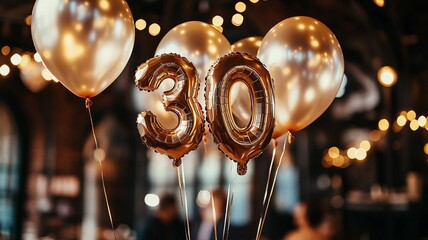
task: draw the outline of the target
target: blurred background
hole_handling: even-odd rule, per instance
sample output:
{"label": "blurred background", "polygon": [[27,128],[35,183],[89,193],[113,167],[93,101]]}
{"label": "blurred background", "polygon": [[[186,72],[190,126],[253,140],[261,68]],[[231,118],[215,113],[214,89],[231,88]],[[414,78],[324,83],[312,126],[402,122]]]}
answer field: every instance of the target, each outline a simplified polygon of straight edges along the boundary
{"label": "blurred background", "polygon": [[[318,19],[329,27],[339,40],[344,54],[346,78],[334,102],[320,118],[304,130],[294,133],[295,142],[289,146],[279,171],[277,183],[263,233],[263,239],[280,239],[294,227],[292,213],[299,200],[315,198],[327,208],[334,239],[427,239],[428,195],[428,102],[425,93],[428,89],[428,26],[428,1],[382,0],[240,0],[138,0],[128,0],[136,25],[136,39],[133,53],[125,70],[109,88],[94,99],[92,108],[97,136],[104,155],[104,174],[116,231],[121,239],[141,239],[148,217],[154,214],[164,193],[171,192],[178,194],[176,170],[171,166],[171,160],[146,148],[139,136],[136,126],[136,114],[151,107],[133,82],[136,67],[152,57],[161,39],[171,28],[186,21],[197,20],[216,25],[231,43],[247,37],[264,35],[278,22],[292,16],[305,15]],[[114,239],[105,205],[97,162],[92,159],[93,143],[88,116],[83,101],[54,80],[44,68],[32,42],[30,25],[33,0],[0,0],[0,239]],[[232,163],[211,142],[201,146],[184,158],[190,222],[197,222],[209,200],[211,189],[228,187],[235,177]],[[272,151],[270,147],[258,158],[250,161],[247,175],[236,179],[234,204],[231,216],[230,239],[253,239],[257,229]]]}

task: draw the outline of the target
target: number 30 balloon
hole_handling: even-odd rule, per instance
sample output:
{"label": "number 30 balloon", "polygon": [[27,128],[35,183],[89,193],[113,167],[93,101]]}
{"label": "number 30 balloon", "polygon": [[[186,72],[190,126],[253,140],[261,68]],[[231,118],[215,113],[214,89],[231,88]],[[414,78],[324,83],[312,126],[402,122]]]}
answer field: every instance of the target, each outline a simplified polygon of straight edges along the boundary
{"label": "number 30 balloon", "polygon": [[173,88],[163,93],[163,101],[165,110],[175,113],[178,117],[178,125],[172,129],[166,129],[159,123],[156,116],[150,112],[142,112],[137,119],[137,125],[140,135],[147,146],[160,153],[167,155],[174,160],[174,165],[178,167],[181,163],[181,157],[190,151],[196,149],[202,139],[204,131],[204,121],[201,107],[196,98],[198,93],[199,86],[199,82],[195,67],[188,61],[184,58],[176,54],[165,54],[151,59],[139,67],[136,73],[136,85],[140,90],[153,91],[157,89],[165,79],[171,79],[175,82]]}
{"label": "number 30 balloon", "polygon": [[[211,68],[206,79],[206,94],[207,120],[215,141],[226,155],[238,163],[238,174],[242,175],[246,173],[247,167],[246,165],[249,159],[259,156],[269,143],[271,139],[274,127],[274,96],[272,84],[272,80],[268,71],[260,61],[251,57],[247,54],[235,53],[231,53],[219,59]],[[243,82],[249,90],[252,113],[249,121],[246,126],[242,128],[237,125],[233,117],[229,100],[231,87],[238,82]]]}
{"label": "number 30 balloon", "polygon": [[127,63],[133,49],[135,32],[132,14],[125,0],[37,0],[33,9],[31,26],[33,42],[45,65],[62,84],[77,96],[84,98],[94,97],[110,85],[122,71]]}

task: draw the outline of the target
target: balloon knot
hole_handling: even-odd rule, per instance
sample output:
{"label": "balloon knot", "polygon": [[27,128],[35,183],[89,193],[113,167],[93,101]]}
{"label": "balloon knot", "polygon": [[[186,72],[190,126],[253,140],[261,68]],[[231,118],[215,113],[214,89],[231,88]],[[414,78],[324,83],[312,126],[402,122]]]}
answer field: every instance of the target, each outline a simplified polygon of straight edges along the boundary
{"label": "balloon knot", "polygon": [[182,162],[181,158],[176,158],[178,159],[174,159],[173,162],[173,166],[175,167],[179,167],[180,166]]}
{"label": "balloon knot", "polygon": [[247,170],[247,165],[242,163],[238,163],[237,170],[238,175],[240,175],[241,176],[246,174]]}
{"label": "balloon knot", "polygon": [[288,132],[288,143],[291,144],[295,141],[295,137],[293,136],[291,132]]}
{"label": "balloon knot", "polygon": [[92,104],[92,100],[91,102],[90,98],[86,98],[85,100],[85,104],[86,108],[90,108]]}

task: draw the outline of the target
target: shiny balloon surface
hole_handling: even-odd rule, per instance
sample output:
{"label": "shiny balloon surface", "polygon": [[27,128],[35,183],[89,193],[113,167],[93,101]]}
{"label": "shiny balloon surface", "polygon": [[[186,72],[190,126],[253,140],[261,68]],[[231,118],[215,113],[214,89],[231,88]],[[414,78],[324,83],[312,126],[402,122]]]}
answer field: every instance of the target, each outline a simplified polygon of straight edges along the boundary
{"label": "shiny balloon surface", "polygon": [[173,128],[166,128],[159,123],[157,116],[150,112],[143,112],[138,115],[137,121],[137,125],[140,135],[147,146],[160,153],[167,155],[174,160],[174,165],[179,166],[181,162],[181,157],[191,151],[197,148],[202,138],[204,131],[204,121],[201,107],[196,98],[198,93],[199,86],[199,82],[195,67],[188,61],[184,58],[176,54],[164,54],[149,60],[140,66],[136,72],[136,85],[140,90],[153,91],[157,89],[165,79],[171,79],[175,82],[173,88],[163,93],[163,103],[166,111],[172,112],[178,116],[178,124]]}
{"label": "shiny balloon surface", "polygon": [[40,54],[45,65],[62,84],[77,96],[87,98],[97,95],[110,85],[121,73],[128,61],[133,48],[135,31],[132,14],[125,0],[37,0],[33,9],[31,29],[33,41],[36,49]]}
{"label": "shiny balloon surface", "polygon": [[255,37],[250,37],[242,39],[232,44],[231,47],[232,52],[235,52],[246,53],[254,57],[256,57],[259,48],[263,39],[263,37],[257,36],[253,36]]}
{"label": "shiny balloon surface", "polygon": [[296,131],[305,128],[323,113],[333,101],[340,87],[344,72],[344,60],[341,48],[337,39],[330,29],[318,20],[308,17],[301,16],[286,19],[274,26],[264,37],[257,56],[267,67],[274,81],[276,99],[276,124],[274,137],[278,137],[289,131]]}
{"label": "shiny balloon surface", "polygon": [[[269,143],[271,139],[274,127],[274,95],[272,85],[272,80],[267,70],[261,62],[247,54],[237,53],[231,53],[219,59],[211,68],[206,79],[206,93],[207,119],[210,129],[215,141],[223,152],[229,157],[238,163],[238,174],[242,175],[246,173],[247,167],[247,162],[252,158],[259,156]],[[238,127],[234,120],[229,100],[231,86],[237,82],[243,82],[248,88],[251,101],[252,114],[249,123],[244,127]]]}
{"label": "shiny balloon surface", "polygon": [[[195,21],[190,21],[178,25],[172,29],[163,37],[156,50],[155,55],[166,53],[176,53],[188,59],[196,67],[200,79],[204,79],[208,72],[212,64],[214,64],[217,59],[230,52],[230,44],[224,35],[211,25],[203,22]],[[205,83],[202,81],[198,97],[199,102],[204,106],[204,95]]]}

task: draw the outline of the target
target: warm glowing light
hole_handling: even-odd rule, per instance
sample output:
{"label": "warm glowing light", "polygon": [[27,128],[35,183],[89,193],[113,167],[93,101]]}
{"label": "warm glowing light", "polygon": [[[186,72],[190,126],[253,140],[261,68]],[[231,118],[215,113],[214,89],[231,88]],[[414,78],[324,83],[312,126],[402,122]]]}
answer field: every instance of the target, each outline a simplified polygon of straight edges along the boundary
{"label": "warm glowing light", "polygon": [[221,16],[217,15],[213,17],[212,20],[212,24],[215,26],[222,26],[224,22],[224,20]]}
{"label": "warm glowing light", "polygon": [[427,122],[427,118],[425,116],[421,116],[418,118],[418,122],[420,127],[424,127],[425,126]]}
{"label": "warm glowing light", "polygon": [[416,115],[415,111],[411,110],[406,114],[408,120],[411,121],[415,119],[416,119]]}
{"label": "warm glowing light", "polygon": [[8,65],[4,64],[2,66],[1,64],[0,71],[0,75],[5,76],[6,76],[10,73],[10,69]]}
{"label": "warm glowing light", "polygon": [[31,61],[31,56],[28,54],[23,54],[22,57],[22,59],[18,66],[21,69],[26,67]]}
{"label": "warm glowing light", "polygon": [[410,128],[412,131],[416,131],[419,127],[419,124],[417,120],[415,119],[413,119],[410,123]]}
{"label": "warm glowing light", "polygon": [[233,15],[232,20],[232,24],[236,26],[238,26],[242,25],[243,21],[244,21],[244,17],[241,14],[237,13]]}
{"label": "warm glowing light", "polygon": [[223,32],[223,27],[221,26],[214,26],[213,24],[213,27],[217,29],[219,32]]}
{"label": "warm glowing light", "polygon": [[106,157],[106,153],[104,149],[99,148],[95,150],[94,149],[93,156],[96,161],[104,161]]}
{"label": "warm glowing light", "polygon": [[202,190],[198,193],[196,201],[199,207],[204,207],[208,206],[211,200],[211,195],[209,191],[207,190]]}
{"label": "warm glowing light", "polygon": [[362,148],[358,148],[357,150],[356,148],[355,157],[356,159],[360,161],[364,160],[367,156],[367,152],[363,149]]}
{"label": "warm glowing light", "polygon": [[373,0],[374,3],[379,7],[383,7],[385,3],[384,0]]}
{"label": "warm glowing light", "polygon": [[27,25],[31,25],[32,16],[30,15],[29,15],[25,18],[25,22]]}
{"label": "warm glowing light", "polygon": [[328,150],[328,154],[332,159],[333,157],[333,159],[338,157],[340,153],[339,149],[336,147],[332,147]]}
{"label": "warm glowing light", "polygon": [[374,142],[376,142],[380,140],[381,136],[381,135],[380,131],[376,130],[372,130],[370,133],[370,139]]}
{"label": "warm glowing light", "polygon": [[345,161],[344,157],[340,155],[341,156],[339,156],[335,158],[334,158],[332,162],[335,167],[342,167]]}
{"label": "warm glowing light", "polygon": [[105,10],[109,10],[110,9],[110,5],[109,1],[105,0],[100,0],[99,4],[101,9]]}
{"label": "warm glowing light", "polygon": [[384,131],[388,130],[389,126],[389,123],[387,119],[381,119],[378,124],[379,130]]}
{"label": "warm glowing light", "polygon": [[45,68],[46,69],[43,69],[41,73],[43,78],[47,81],[49,81],[53,79],[53,75],[52,74],[49,70]]}
{"label": "warm glowing light", "polygon": [[371,145],[369,141],[365,140],[364,140],[360,142],[360,148],[364,149],[365,151],[369,151],[371,147]]}
{"label": "warm glowing light", "polygon": [[250,0],[250,2],[255,3],[256,3],[260,0]]}
{"label": "warm glowing light", "polygon": [[150,25],[149,28],[149,34],[153,36],[157,36],[160,33],[161,29],[160,25],[156,23],[154,23]]}
{"label": "warm glowing light", "polygon": [[241,13],[245,11],[246,9],[246,4],[242,2],[237,2],[235,5],[235,9],[236,11]]}
{"label": "warm glowing light", "polygon": [[39,53],[37,52],[36,52],[33,57],[35,61],[39,63],[42,62],[42,59]]}
{"label": "warm glowing light", "polygon": [[10,59],[11,63],[16,66],[17,65],[19,65],[21,63],[22,59],[21,55],[17,53],[16,53],[12,55]]}
{"label": "warm glowing light", "polygon": [[3,46],[1,49],[2,54],[6,56],[7,55],[9,54],[11,50],[9,46]]}
{"label": "warm glowing light", "polygon": [[425,154],[427,154],[428,156],[428,144],[427,142],[424,146],[424,150]]}
{"label": "warm glowing light", "polygon": [[394,85],[396,83],[397,79],[397,74],[395,70],[392,67],[388,66],[384,66],[378,70],[377,76],[379,81],[382,85],[386,87],[390,87]]}
{"label": "warm glowing light", "polygon": [[138,19],[135,23],[135,26],[137,30],[141,30],[140,31],[145,29],[147,25],[146,21],[142,19]]}
{"label": "warm glowing light", "polygon": [[405,116],[401,115],[397,118],[397,121],[396,121],[398,125],[398,126],[402,127],[406,124],[407,120]]}
{"label": "warm glowing light", "polygon": [[150,207],[155,207],[159,205],[160,200],[158,195],[149,193],[149,194],[146,195],[144,199],[145,204]]}
{"label": "warm glowing light", "polygon": [[354,147],[352,147],[347,150],[347,154],[348,158],[353,159],[357,158],[356,157],[356,150],[358,150]]}

